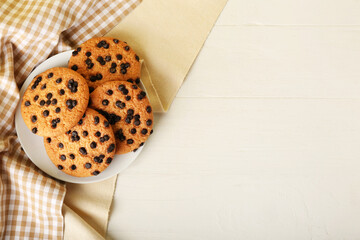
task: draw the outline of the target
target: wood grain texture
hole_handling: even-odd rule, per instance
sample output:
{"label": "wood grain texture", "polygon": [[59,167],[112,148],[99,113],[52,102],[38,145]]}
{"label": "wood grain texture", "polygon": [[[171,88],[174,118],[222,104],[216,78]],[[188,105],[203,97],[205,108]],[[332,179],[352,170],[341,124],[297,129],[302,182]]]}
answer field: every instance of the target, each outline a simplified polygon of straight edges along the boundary
{"label": "wood grain texture", "polygon": [[360,53],[358,1],[285,1],[281,0],[265,1],[240,1],[230,0],[212,31],[168,113],[156,115],[154,133],[140,156],[132,166],[119,176],[108,232],[109,239],[143,239],[147,240],[168,239],[182,240],[255,239],[360,239],[360,201],[360,97],[360,69],[358,65]]}

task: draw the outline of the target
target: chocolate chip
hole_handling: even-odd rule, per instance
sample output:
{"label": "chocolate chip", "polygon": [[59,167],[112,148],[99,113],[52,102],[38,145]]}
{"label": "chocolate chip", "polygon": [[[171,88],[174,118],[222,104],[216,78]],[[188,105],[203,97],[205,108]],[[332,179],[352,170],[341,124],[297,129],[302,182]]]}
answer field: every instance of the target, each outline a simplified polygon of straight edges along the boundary
{"label": "chocolate chip", "polygon": [[83,147],[82,146],[79,150],[81,154],[86,155],[87,155],[87,150]]}
{"label": "chocolate chip", "polygon": [[128,50],[129,52],[130,48],[129,46],[125,46],[124,48],[127,52]]}
{"label": "chocolate chip", "polygon": [[51,72],[50,72],[47,77],[50,78],[54,77],[53,76],[53,73]]}
{"label": "chocolate chip", "polygon": [[71,159],[75,159],[75,155],[74,154],[70,154],[69,156]]}
{"label": "chocolate chip", "polygon": [[52,105],[56,105],[57,103],[57,99],[54,98],[51,103]]}
{"label": "chocolate chip", "polygon": [[103,48],[108,49],[109,48],[109,44],[107,43],[103,45]]}
{"label": "chocolate chip", "polygon": [[127,142],[127,144],[133,144],[134,140],[133,142],[133,139],[128,139]]}
{"label": "chocolate chip", "polygon": [[117,39],[113,39],[113,42],[116,44],[120,43],[119,42],[119,40]]}
{"label": "chocolate chip", "polygon": [[137,85],[132,85],[133,90],[134,89],[137,89],[138,88]]}
{"label": "chocolate chip", "polygon": [[32,133],[36,134],[37,132],[37,128],[35,126],[32,130]]}
{"label": "chocolate chip", "polygon": [[30,106],[31,105],[30,101],[26,101],[25,104],[25,106]]}
{"label": "chocolate chip", "polygon": [[135,55],[135,58],[138,62],[139,60],[139,56]]}
{"label": "chocolate chip", "polygon": [[87,131],[83,131],[83,135],[84,137],[88,136],[88,132]]}
{"label": "chocolate chip", "polygon": [[47,100],[46,103],[47,107],[48,106],[51,104],[51,100]]}
{"label": "chocolate chip", "polygon": [[130,130],[131,134],[135,134],[136,133],[136,129],[134,128],[133,128]]}
{"label": "chocolate chip", "polygon": [[117,54],[116,57],[118,60],[122,60],[122,55],[121,54]]}
{"label": "chocolate chip", "polygon": [[128,82],[133,83],[135,82],[131,79],[125,80]]}
{"label": "chocolate chip", "polygon": [[45,101],[43,100],[40,101],[40,106],[44,106],[45,105]]}
{"label": "chocolate chip", "polygon": [[108,121],[104,121],[104,125],[105,127],[109,127],[109,125],[110,125]]}
{"label": "chocolate chip", "polygon": [[95,136],[100,137],[101,135],[101,134],[98,130],[95,134]]}
{"label": "chocolate chip", "polygon": [[95,115],[94,120],[95,125],[97,125],[98,124],[100,120],[98,116],[96,116]]}
{"label": "chocolate chip", "polygon": [[71,68],[72,70],[77,71],[78,70],[78,66],[77,65],[73,65]]}
{"label": "chocolate chip", "polygon": [[98,56],[98,58],[96,59],[101,65],[105,65],[106,63],[103,58],[102,56]]}
{"label": "chocolate chip", "polygon": [[106,56],[105,59],[106,63],[107,62],[111,61],[111,56]]}
{"label": "chocolate chip", "polygon": [[110,157],[108,159],[107,157],[106,163],[109,164],[111,163],[113,159]]}
{"label": "chocolate chip", "polygon": [[57,107],[55,110],[56,113],[59,113],[61,111],[60,107]]}
{"label": "chocolate chip", "polygon": [[53,95],[51,94],[53,93],[48,93],[46,96],[47,99],[51,99]]}
{"label": "chocolate chip", "polygon": [[75,170],[76,169],[76,165],[73,164],[71,167],[72,170]]}
{"label": "chocolate chip", "polygon": [[100,159],[97,155],[96,158],[95,156],[93,160],[95,161],[93,162],[100,163],[101,160]]}
{"label": "chocolate chip", "polygon": [[72,56],[74,56],[78,55],[78,52],[77,51],[73,51],[72,54]]}
{"label": "chocolate chip", "polygon": [[117,66],[118,65],[114,62],[111,64],[111,68],[116,68]]}
{"label": "chocolate chip", "polygon": [[36,80],[37,82],[41,82],[42,81],[42,77],[40,75]]}
{"label": "chocolate chip", "polygon": [[49,115],[49,111],[48,110],[44,110],[46,111],[43,111],[43,116],[46,117]]}
{"label": "chocolate chip", "polygon": [[59,94],[60,95],[64,95],[65,93],[64,89],[60,89]]}
{"label": "chocolate chip", "polygon": [[70,79],[68,82],[67,87],[72,91],[70,92],[74,93],[78,91],[77,87],[78,89],[78,82],[73,80],[74,79]]}
{"label": "chocolate chip", "polygon": [[119,71],[123,74],[126,74],[127,70],[124,68]]}
{"label": "chocolate chip", "polygon": [[94,142],[91,142],[90,146],[92,149],[96,148],[97,144],[97,143],[93,141]]}
{"label": "chocolate chip", "polygon": [[56,122],[59,123],[60,123],[60,118],[56,118]]}
{"label": "chocolate chip", "polygon": [[140,115],[138,114],[137,114],[133,117],[136,119],[140,119]]}
{"label": "chocolate chip", "polygon": [[128,109],[127,111],[127,115],[133,116],[132,115],[134,114],[134,110],[132,109]]}
{"label": "chocolate chip", "polygon": [[79,120],[78,125],[82,125],[83,124],[83,120],[81,120],[83,119]]}
{"label": "chocolate chip", "polygon": [[112,95],[113,93],[114,92],[110,89],[106,91],[107,95]]}
{"label": "chocolate chip", "polygon": [[97,79],[97,77],[93,75],[94,76],[90,76],[90,80],[91,82],[95,82]]}
{"label": "chocolate chip", "polygon": [[126,87],[122,84],[118,86],[118,90],[120,91],[124,91],[122,90]]}
{"label": "chocolate chip", "polygon": [[116,72],[116,68],[111,68],[109,69],[110,73],[115,73]]}
{"label": "chocolate chip", "polygon": [[121,109],[125,108],[125,103],[120,101],[116,101],[116,106],[120,108]]}
{"label": "chocolate chip", "polygon": [[131,124],[132,117],[131,116],[127,116],[125,120],[125,122],[129,124],[130,122]]}
{"label": "chocolate chip", "polygon": [[150,119],[149,118],[146,122],[146,125],[149,126],[152,124],[152,120]]}
{"label": "chocolate chip", "polygon": [[71,132],[71,130],[69,130],[65,133],[68,134],[72,133]]}
{"label": "chocolate chip", "polygon": [[148,130],[144,128],[144,129],[141,130],[141,132],[144,136],[145,135],[148,133]]}
{"label": "chocolate chip", "polygon": [[123,95],[127,95],[129,91],[127,90],[129,89],[124,88],[122,91]]}
{"label": "chocolate chip", "polygon": [[110,144],[110,145],[107,150],[108,153],[113,152],[115,148],[115,144]]}
{"label": "chocolate chip", "polygon": [[146,93],[143,91],[141,91],[137,96],[138,99],[141,100],[146,96]]}
{"label": "chocolate chip", "polygon": [[79,52],[81,51],[81,47],[79,47],[75,50]]}
{"label": "chocolate chip", "polygon": [[87,117],[86,116],[86,113],[84,113],[82,117],[83,118]]}
{"label": "chocolate chip", "polygon": [[60,155],[60,159],[63,161],[67,160],[66,159],[66,156],[64,155]]}
{"label": "chocolate chip", "polygon": [[135,81],[136,84],[139,84],[140,83],[140,79],[138,77]]}
{"label": "chocolate chip", "polygon": [[87,69],[92,69],[92,68],[94,65],[94,63],[89,63],[91,64],[87,65]]}
{"label": "chocolate chip", "polygon": [[150,132],[151,135],[153,132],[153,128]]}
{"label": "chocolate chip", "polygon": [[41,89],[44,90],[42,89],[46,89],[46,84],[45,84],[43,85],[42,85]]}
{"label": "chocolate chip", "polygon": [[97,44],[97,47],[101,48],[102,47],[106,44],[106,41],[103,40],[101,41]]}
{"label": "chocolate chip", "polygon": [[86,65],[90,65],[92,63],[91,59],[87,58],[85,61],[85,63]]}
{"label": "chocolate chip", "polygon": [[72,134],[71,139],[73,142],[78,141],[80,140],[80,136],[79,138],[78,133],[77,131],[73,131]]}
{"label": "chocolate chip", "polygon": [[71,106],[73,105],[72,102],[74,102],[70,99],[69,98],[66,102],[67,107],[70,109],[74,108]]}
{"label": "chocolate chip", "polygon": [[97,171],[94,171],[92,174],[95,176],[96,176],[101,172]]}
{"label": "chocolate chip", "polygon": [[57,166],[59,170],[62,170],[63,168],[63,166],[61,165],[59,165]]}
{"label": "chocolate chip", "polygon": [[57,84],[58,82],[58,84],[62,82],[62,78],[58,78],[56,81]]}
{"label": "chocolate chip", "polygon": [[152,112],[152,110],[151,106],[147,106],[146,109],[147,112],[150,113]]}
{"label": "chocolate chip", "polygon": [[49,137],[45,140],[49,143],[51,143],[51,138]]}
{"label": "chocolate chip", "polygon": [[31,117],[31,120],[34,124],[37,120],[37,115],[36,117],[35,115]]}
{"label": "chocolate chip", "polygon": [[144,142],[143,142],[139,144],[139,147],[142,147],[144,144]]}
{"label": "chocolate chip", "polygon": [[128,63],[125,63],[125,68],[129,68],[130,67],[130,63],[126,62]]}
{"label": "chocolate chip", "polygon": [[136,126],[139,126],[141,122],[139,121],[141,120],[136,119],[134,122],[135,127]]}
{"label": "chocolate chip", "polygon": [[63,143],[59,143],[58,146],[59,148],[63,148],[64,147]]}
{"label": "chocolate chip", "polygon": [[115,137],[119,139],[120,141],[124,141],[126,138],[123,134],[122,129],[119,130],[115,133]]}
{"label": "chocolate chip", "polygon": [[94,88],[93,87],[89,87],[89,91],[91,94],[94,90]]}
{"label": "chocolate chip", "polygon": [[139,149],[137,148],[132,151],[135,152]]}
{"label": "chocolate chip", "polygon": [[51,127],[55,129],[57,127],[57,123],[56,122],[55,123],[53,119],[52,122]]}
{"label": "chocolate chip", "polygon": [[100,137],[99,141],[102,143],[105,142],[105,138],[104,137]]}
{"label": "chocolate chip", "polygon": [[111,138],[107,135],[104,135],[104,140],[107,141]]}
{"label": "chocolate chip", "polygon": [[107,106],[109,103],[110,102],[106,99],[105,98],[102,102],[102,105]]}
{"label": "chocolate chip", "polygon": [[91,56],[91,52],[86,52],[86,54],[84,54],[88,57],[89,57]]}
{"label": "chocolate chip", "polygon": [[34,101],[37,101],[39,97],[37,94],[34,98]]}
{"label": "chocolate chip", "polygon": [[91,163],[86,163],[85,166],[86,169],[88,169],[92,167]]}
{"label": "chocolate chip", "polygon": [[126,96],[126,98],[124,98],[128,101],[131,100],[131,96]]}

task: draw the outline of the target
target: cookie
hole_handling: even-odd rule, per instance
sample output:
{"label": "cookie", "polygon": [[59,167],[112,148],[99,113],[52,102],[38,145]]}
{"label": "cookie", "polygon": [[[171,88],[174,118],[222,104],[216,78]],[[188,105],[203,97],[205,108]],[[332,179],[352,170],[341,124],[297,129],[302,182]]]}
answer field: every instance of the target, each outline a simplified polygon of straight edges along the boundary
{"label": "cookie", "polygon": [[140,80],[140,63],[139,58],[129,45],[125,42],[120,41],[120,40],[108,37],[96,37],[98,38],[93,38],[83,43],[73,52],[68,64],[68,67],[81,74],[87,81],[91,92],[98,86],[107,81],[117,80],[121,80],[138,83]]}
{"label": "cookie", "polygon": [[111,81],[103,84],[94,90],[90,95],[90,106],[105,116],[113,128],[117,144],[116,154],[122,154],[138,150],[136,149],[142,146],[152,132],[153,122],[153,115],[151,106],[145,92],[140,89],[136,84],[122,81]]}
{"label": "cookie", "polygon": [[53,137],[44,137],[44,143],[46,151],[52,162],[56,165],[58,169],[70,175],[80,177],[95,176],[99,174],[107,168],[111,162],[115,153],[115,139],[113,131],[108,121],[99,113],[92,109],[88,108],[79,122],[69,131],[61,135]]}
{"label": "cookie", "polygon": [[24,94],[21,105],[21,112],[25,123],[30,130],[35,134],[42,136],[55,136],[63,133],[70,129],[79,121],[86,110],[89,99],[89,90],[85,79],[78,73],[67,68],[56,67],[48,70],[36,76],[30,84]]}

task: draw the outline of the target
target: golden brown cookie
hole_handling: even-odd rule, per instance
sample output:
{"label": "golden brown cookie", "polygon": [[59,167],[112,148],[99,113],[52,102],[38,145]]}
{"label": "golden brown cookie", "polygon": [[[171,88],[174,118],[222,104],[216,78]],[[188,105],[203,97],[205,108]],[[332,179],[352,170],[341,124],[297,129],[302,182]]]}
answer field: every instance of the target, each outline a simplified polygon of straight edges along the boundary
{"label": "golden brown cookie", "polygon": [[36,76],[30,84],[24,94],[21,105],[21,112],[25,123],[30,130],[35,134],[42,136],[55,136],[64,133],[72,127],[79,121],[86,110],[89,99],[89,90],[85,79],[79,74],[67,68],[61,68],[57,67],[48,70]]}
{"label": "golden brown cookie", "polygon": [[117,147],[116,154],[123,154],[132,151],[136,151],[138,147],[142,146],[152,132],[153,122],[153,115],[151,106],[145,92],[140,89],[136,84],[122,81],[111,81],[103,84],[94,90],[90,95],[90,107],[95,109],[106,117],[113,128],[115,134]]}
{"label": "golden brown cookie", "polygon": [[56,165],[58,169],[70,175],[80,177],[95,176],[105,170],[112,161],[115,151],[115,139],[113,131],[108,121],[99,113],[92,109],[88,108],[79,122],[69,131],[61,135],[54,137],[44,137],[44,143],[46,151],[52,162]]}
{"label": "golden brown cookie", "polygon": [[123,42],[117,39],[108,37],[96,37],[98,38],[93,38],[83,43],[73,52],[68,64],[68,67],[80,73],[87,81],[91,92],[98,86],[107,81],[117,80],[132,81],[138,83],[140,76],[140,63],[139,58],[126,42]]}

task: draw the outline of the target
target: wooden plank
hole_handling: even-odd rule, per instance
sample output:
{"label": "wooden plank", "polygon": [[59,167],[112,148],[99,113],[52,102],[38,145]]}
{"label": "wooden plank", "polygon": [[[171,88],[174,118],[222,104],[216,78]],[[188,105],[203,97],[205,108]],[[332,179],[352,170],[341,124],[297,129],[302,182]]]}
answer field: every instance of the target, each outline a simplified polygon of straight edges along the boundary
{"label": "wooden plank", "polygon": [[275,0],[268,1],[260,0],[229,0],[216,25],[360,25],[360,17],[359,13],[360,9],[360,2],[355,0],[305,0],[297,1]]}
{"label": "wooden plank", "polygon": [[155,130],[137,161],[119,176],[108,233],[110,238],[119,239],[235,239],[352,239],[360,234],[357,224],[360,220],[360,176],[358,172],[360,165],[360,100],[336,99],[257,99],[227,98],[178,98],[167,114],[156,116]]}
{"label": "wooden plank", "polygon": [[220,26],[214,28],[177,96],[182,97],[274,97],[301,98],[358,98],[360,91],[360,69],[357,64],[360,60],[360,26],[348,28],[336,27],[255,27],[231,26]]}

